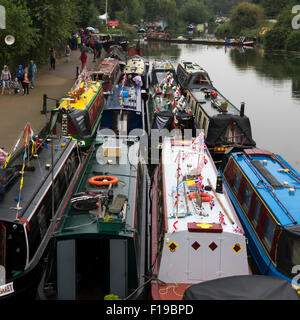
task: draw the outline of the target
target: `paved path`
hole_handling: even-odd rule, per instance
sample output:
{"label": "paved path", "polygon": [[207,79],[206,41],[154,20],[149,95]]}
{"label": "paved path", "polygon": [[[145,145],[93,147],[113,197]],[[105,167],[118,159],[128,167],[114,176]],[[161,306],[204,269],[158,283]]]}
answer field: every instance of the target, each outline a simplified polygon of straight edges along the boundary
{"label": "paved path", "polygon": [[[49,113],[47,117],[41,113],[43,101],[43,94],[47,94],[48,97],[55,98],[61,98],[68,92],[75,82],[76,72],[76,67],[81,65],[79,58],[80,54],[79,50],[72,52],[70,62],[66,64],[65,58],[57,59],[56,64],[56,71],[51,70],[49,65],[39,68],[35,81],[35,89],[29,89],[29,95],[18,94],[18,95],[10,94],[0,95],[0,148],[3,147],[6,152],[10,152],[16,142],[26,123],[29,122],[34,132],[37,133],[41,130],[49,119]],[[93,54],[89,53],[88,56],[87,66],[90,70],[94,65],[93,58]],[[48,100],[48,110],[55,105],[55,101]],[[95,63],[99,63],[98,59]]]}

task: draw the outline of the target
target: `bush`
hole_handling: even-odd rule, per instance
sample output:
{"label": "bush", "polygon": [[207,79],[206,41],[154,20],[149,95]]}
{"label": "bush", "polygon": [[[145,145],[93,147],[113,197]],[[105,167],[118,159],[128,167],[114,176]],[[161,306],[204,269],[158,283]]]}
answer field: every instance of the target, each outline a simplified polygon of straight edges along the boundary
{"label": "bush", "polygon": [[228,37],[231,37],[232,31],[231,24],[228,22],[220,25],[219,25],[215,31],[215,34],[217,38],[224,38],[226,33]]}
{"label": "bush", "polygon": [[287,37],[286,42],[286,48],[287,50],[296,51],[300,51],[300,30],[294,30],[296,31],[292,31]]}
{"label": "bush", "polygon": [[284,28],[276,25],[275,27],[268,32],[266,34],[264,38],[264,44],[266,49],[271,50],[280,50],[285,49],[286,39],[287,34],[287,30]]}

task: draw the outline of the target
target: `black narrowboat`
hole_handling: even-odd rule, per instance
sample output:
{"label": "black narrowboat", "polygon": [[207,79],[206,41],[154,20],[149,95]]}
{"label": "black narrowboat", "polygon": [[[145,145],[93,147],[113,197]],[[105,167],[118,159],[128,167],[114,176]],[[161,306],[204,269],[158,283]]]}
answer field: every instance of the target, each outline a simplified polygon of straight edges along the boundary
{"label": "black narrowboat", "polygon": [[80,152],[77,142],[69,138],[48,137],[47,139],[40,139],[36,137],[32,137],[30,142],[28,141],[26,146],[20,149],[11,157],[5,168],[0,169],[1,185],[0,198],[0,299],[36,299],[37,288],[42,276],[44,265],[44,258],[47,252],[49,242],[52,236],[55,225],[55,220],[63,211],[67,199],[77,178],[81,162]]}

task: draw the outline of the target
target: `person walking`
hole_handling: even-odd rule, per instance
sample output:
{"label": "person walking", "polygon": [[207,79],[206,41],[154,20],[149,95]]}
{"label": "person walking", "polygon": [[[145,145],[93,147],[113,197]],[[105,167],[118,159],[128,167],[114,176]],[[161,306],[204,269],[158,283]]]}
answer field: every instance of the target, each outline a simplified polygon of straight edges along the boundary
{"label": "person walking", "polygon": [[28,74],[29,80],[31,84],[31,89],[33,89],[35,84],[35,76],[37,72],[37,68],[36,65],[33,60],[30,60],[28,68]]}
{"label": "person walking", "polygon": [[23,95],[27,94],[28,96],[29,94],[29,83],[30,83],[28,75],[28,69],[27,66],[24,70],[24,76],[23,85],[24,91]]}
{"label": "person walking", "polygon": [[1,76],[2,90],[1,95],[4,95],[5,89],[8,89],[8,93],[10,94],[10,89],[11,75],[7,65],[4,65],[4,67],[2,71]]}
{"label": "person walking", "polygon": [[77,46],[80,50],[81,46],[82,40],[80,35],[78,35],[77,40]]}
{"label": "person walking", "polygon": [[68,44],[65,51],[66,61],[67,63],[70,62],[71,49],[69,45]]}
{"label": "person walking", "polygon": [[21,85],[22,83],[23,91],[24,91],[23,83],[24,77],[24,70],[22,65],[19,65],[17,70],[16,77],[17,77],[20,84]]}
{"label": "person walking", "polygon": [[12,88],[14,89],[14,93],[17,94],[20,92],[20,82],[19,84],[18,78],[16,78],[14,79],[16,80],[12,81]]}
{"label": "person walking", "polygon": [[85,50],[83,50],[80,56],[81,64],[82,62],[81,71],[82,71],[86,65],[87,61],[87,55]]}
{"label": "person walking", "polygon": [[56,56],[56,51],[53,47],[49,49],[50,51],[50,69],[53,70],[51,69],[55,70]]}

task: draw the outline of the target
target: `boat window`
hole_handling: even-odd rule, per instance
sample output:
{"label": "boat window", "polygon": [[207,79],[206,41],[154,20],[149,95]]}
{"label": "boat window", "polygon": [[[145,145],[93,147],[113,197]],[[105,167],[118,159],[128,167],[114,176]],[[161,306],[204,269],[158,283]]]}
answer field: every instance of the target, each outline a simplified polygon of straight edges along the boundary
{"label": "boat window", "polygon": [[255,228],[257,225],[258,221],[261,208],[261,202],[257,199],[259,198],[255,198],[254,208],[253,209],[252,222]]}
{"label": "boat window", "polygon": [[263,239],[264,242],[268,250],[270,251],[272,246],[274,234],[275,226],[276,226],[272,218],[267,214],[266,213],[266,218],[264,226]]}
{"label": "boat window", "polygon": [[246,185],[243,197],[243,202],[242,200],[243,209],[244,207],[246,213],[248,212],[250,205],[253,193],[253,191],[249,184],[246,181]]}
{"label": "boat window", "polygon": [[235,174],[235,175],[233,183],[233,190],[237,195],[238,193],[241,181],[242,175],[240,171],[238,169]]}

